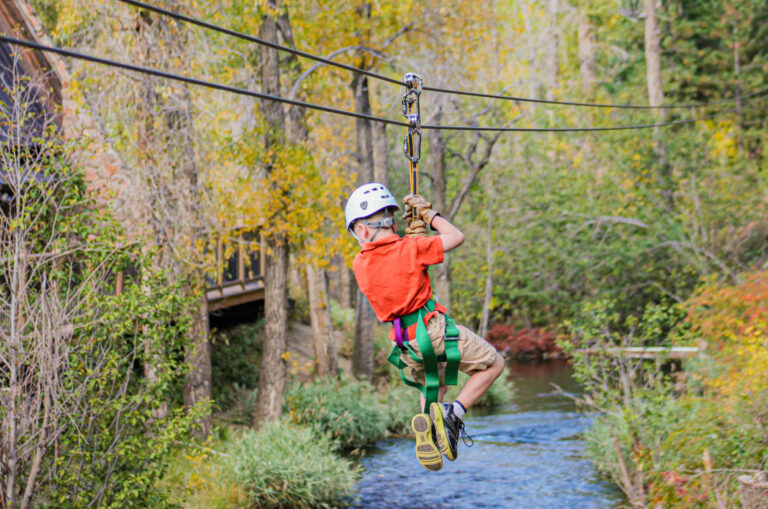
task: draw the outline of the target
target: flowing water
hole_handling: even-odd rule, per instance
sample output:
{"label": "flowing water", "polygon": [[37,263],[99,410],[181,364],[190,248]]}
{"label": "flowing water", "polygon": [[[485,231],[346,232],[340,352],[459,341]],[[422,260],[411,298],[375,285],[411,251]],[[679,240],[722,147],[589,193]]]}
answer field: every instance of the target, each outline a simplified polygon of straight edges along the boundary
{"label": "flowing water", "polygon": [[511,404],[484,414],[471,412],[465,420],[467,429],[475,443],[471,449],[460,443],[458,459],[454,462],[445,461],[443,469],[438,472],[427,472],[415,459],[412,439],[394,438],[381,441],[362,460],[364,475],[359,483],[355,508],[430,508],[439,507],[462,508],[498,507],[545,508],[611,508],[620,506],[624,500],[620,492],[609,483],[600,478],[592,465],[582,455],[584,445],[580,434],[589,424],[589,417],[577,412],[571,399],[554,391],[551,382],[556,384],[569,394],[579,394],[579,386],[572,380],[570,367],[565,362],[552,361],[539,364],[510,364],[506,373],[515,383],[515,397]]}

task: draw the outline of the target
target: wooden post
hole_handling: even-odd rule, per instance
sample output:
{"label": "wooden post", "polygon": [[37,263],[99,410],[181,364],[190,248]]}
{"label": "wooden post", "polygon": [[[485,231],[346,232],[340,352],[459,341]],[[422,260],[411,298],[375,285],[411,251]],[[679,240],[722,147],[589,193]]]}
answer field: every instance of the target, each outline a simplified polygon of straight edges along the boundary
{"label": "wooden post", "polygon": [[123,293],[124,285],[124,273],[123,271],[119,271],[116,276],[116,284],[115,295],[118,296],[122,294]]}
{"label": "wooden post", "polygon": [[245,285],[245,257],[246,253],[242,233],[239,233],[237,243],[238,241],[238,280],[242,289],[244,289]]}
{"label": "wooden post", "polygon": [[259,261],[259,276],[264,277],[266,271],[265,246],[265,238],[263,233],[260,233]]}
{"label": "wooden post", "polygon": [[224,279],[223,246],[223,234],[219,233],[217,240],[217,260],[216,264],[217,270],[217,283],[220,290],[221,291],[223,287]]}

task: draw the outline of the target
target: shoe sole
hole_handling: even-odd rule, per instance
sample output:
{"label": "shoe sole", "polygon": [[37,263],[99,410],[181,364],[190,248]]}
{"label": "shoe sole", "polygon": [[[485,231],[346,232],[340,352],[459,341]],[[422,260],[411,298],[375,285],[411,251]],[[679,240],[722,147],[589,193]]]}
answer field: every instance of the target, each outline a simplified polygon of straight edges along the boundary
{"label": "shoe sole", "polygon": [[416,441],[415,449],[417,459],[424,468],[433,471],[437,471],[441,469],[443,465],[441,453],[434,441],[432,434],[432,423],[428,415],[421,413],[414,416],[411,421],[411,427],[415,433]]}
{"label": "shoe sole", "polygon": [[437,443],[441,452],[448,460],[453,461],[455,460],[458,454],[454,454],[451,450],[449,444],[443,418],[442,409],[439,403],[432,403],[429,410],[431,419],[434,424]]}

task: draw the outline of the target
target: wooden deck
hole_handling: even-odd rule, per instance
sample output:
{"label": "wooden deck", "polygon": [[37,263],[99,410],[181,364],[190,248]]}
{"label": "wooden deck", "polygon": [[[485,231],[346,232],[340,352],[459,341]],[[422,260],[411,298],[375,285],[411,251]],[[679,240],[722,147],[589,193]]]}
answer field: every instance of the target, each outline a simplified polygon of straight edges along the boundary
{"label": "wooden deck", "polygon": [[264,286],[263,279],[260,278],[242,283],[236,282],[221,287],[217,286],[208,288],[206,293],[209,311],[214,311],[264,299]]}
{"label": "wooden deck", "polygon": [[[236,230],[226,235],[222,234],[218,235],[216,245],[216,269],[215,277],[209,277],[209,285],[206,291],[209,311],[214,311],[264,299],[264,284],[263,277],[265,270],[265,258],[263,252],[263,239],[255,234],[243,233]],[[257,248],[253,249],[254,244]]]}

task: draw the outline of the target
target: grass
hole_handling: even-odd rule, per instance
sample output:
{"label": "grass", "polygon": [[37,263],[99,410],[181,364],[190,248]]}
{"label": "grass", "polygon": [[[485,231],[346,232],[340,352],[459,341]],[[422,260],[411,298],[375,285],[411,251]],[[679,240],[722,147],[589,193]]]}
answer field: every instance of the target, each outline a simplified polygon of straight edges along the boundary
{"label": "grass", "polygon": [[293,423],[306,425],[314,427],[331,437],[344,449],[360,448],[371,444],[383,437],[387,427],[387,410],[379,405],[377,396],[370,384],[345,380],[338,380],[330,378],[323,378],[307,384],[292,384],[288,389],[285,396],[284,413]]}
{"label": "grass", "polygon": [[335,507],[343,505],[343,499],[352,494],[360,469],[351,462],[336,455],[334,451],[337,447],[333,440],[308,426],[298,425],[284,419],[265,424],[259,432],[248,430],[234,443],[226,462],[234,473],[234,477],[246,488],[249,507],[269,508],[286,507],[304,508],[317,507]]}

